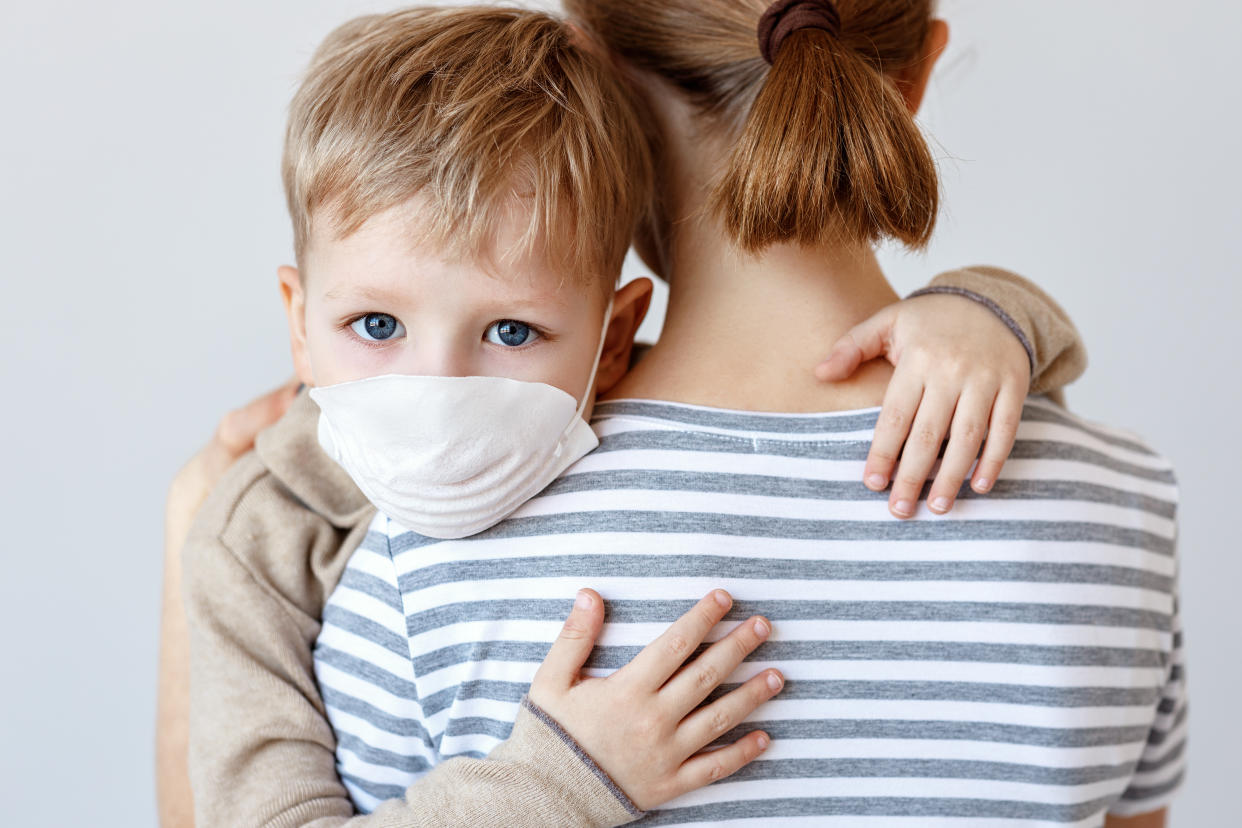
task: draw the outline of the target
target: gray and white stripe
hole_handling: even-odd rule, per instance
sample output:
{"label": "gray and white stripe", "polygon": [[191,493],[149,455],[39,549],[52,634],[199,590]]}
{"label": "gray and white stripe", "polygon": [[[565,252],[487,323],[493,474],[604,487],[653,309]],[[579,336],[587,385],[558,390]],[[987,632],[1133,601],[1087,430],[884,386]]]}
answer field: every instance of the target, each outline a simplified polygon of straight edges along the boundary
{"label": "gray and white stripe", "polygon": [[594,424],[602,445],[505,522],[473,538],[442,542],[409,533],[380,514],[329,601],[314,660],[338,742],[338,768],[359,809],[369,811],[447,757],[484,755],[507,736],[524,693],[580,586],[596,587],[609,604],[609,622],[588,667],[599,675],[620,667],[711,587],[727,588],[737,603],[713,639],[753,612],[770,617],[775,631],[718,693],[771,665],[786,673],[786,688],[727,739],[760,725],[774,737],[764,757],[734,776],[668,804],[642,820],[653,825],[755,824],[914,825],[1101,825],[1104,813],[1134,814],[1164,806],[1184,771],[1186,701],[1177,605],[1176,484],[1169,463],[1131,435],[1084,421],[1041,398],[1027,403],[1015,452],[990,497],[964,492],[952,515],[899,522],[888,516],[885,496],[858,483],[878,410],[820,415],[767,415],[643,401],[601,403]]}

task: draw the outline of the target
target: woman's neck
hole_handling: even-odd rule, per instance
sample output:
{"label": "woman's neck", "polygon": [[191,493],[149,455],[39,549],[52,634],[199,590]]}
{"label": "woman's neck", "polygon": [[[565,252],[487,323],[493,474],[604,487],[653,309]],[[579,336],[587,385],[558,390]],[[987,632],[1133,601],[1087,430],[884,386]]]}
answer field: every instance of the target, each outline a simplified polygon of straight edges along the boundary
{"label": "woman's neck", "polygon": [[670,295],[665,324],[658,343],[607,397],[659,399],[740,410],[800,412],[843,410],[880,404],[891,370],[887,362],[868,363],[849,380],[838,383],[819,382],[812,372],[840,336],[897,298],[869,248],[807,247],[791,244],[776,245],[755,256],[744,254],[729,243],[717,221],[701,216],[679,223],[668,257]]}
{"label": "woman's neck", "polygon": [[740,410],[802,412],[844,410],[881,404],[892,369],[886,361],[869,362],[844,383],[819,382],[812,372],[840,336],[897,298],[869,247],[775,245],[754,256],[742,253],[730,242],[721,222],[707,209],[713,184],[728,152],[700,127],[691,104],[659,77],[633,70],[632,78],[644,90],[662,135],[661,170],[662,203],[672,220],[661,262],[671,288],[664,329],[656,346],[605,396],[658,399]]}

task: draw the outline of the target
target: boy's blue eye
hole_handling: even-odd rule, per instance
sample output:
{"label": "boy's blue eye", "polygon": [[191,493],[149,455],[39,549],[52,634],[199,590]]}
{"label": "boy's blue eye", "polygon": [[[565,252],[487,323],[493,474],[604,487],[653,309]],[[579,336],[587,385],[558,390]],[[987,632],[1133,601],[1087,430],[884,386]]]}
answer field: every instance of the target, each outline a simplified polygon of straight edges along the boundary
{"label": "boy's blue eye", "polygon": [[501,320],[488,327],[485,337],[489,342],[507,347],[516,347],[534,342],[539,338],[539,334],[529,326],[519,321],[513,320]]}
{"label": "boy's blue eye", "polygon": [[402,324],[393,316],[381,313],[370,313],[355,320],[350,327],[358,336],[366,340],[377,341],[383,341],[398,336],[404,335],[405,330]]}

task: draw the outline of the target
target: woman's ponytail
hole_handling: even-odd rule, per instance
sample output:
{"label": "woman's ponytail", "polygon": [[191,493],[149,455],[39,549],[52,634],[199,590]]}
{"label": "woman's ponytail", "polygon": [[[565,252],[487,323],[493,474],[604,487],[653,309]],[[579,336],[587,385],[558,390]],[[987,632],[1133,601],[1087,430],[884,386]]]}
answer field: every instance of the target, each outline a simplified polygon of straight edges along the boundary
{"label": "woman's ponytail", "polygon": [[566,9],[630,66],[656,76],[684,95],[713,146],[727,146],[729,154],[707,206],[741,247],[754,252],[777,242],[874,241],[888,237],[918,248],[930,239],[938,204],[938,179],[932,155],[898,89],[899,73],[918,65],[932,32],[933,0],[562,0]]}
{"label": "woman's ponytail", "polygon": [[773,63],[736,140],[726,170],[717,183],[710,203],[735,241],[745,250],[758,251],[776,242],[873,241],[891,237],[913,247],[924,246],[933,231],[938,207],[938,179],[932,155],[895,84],[834,34],[817,28],[804,28],[785,36],[773,58]]}

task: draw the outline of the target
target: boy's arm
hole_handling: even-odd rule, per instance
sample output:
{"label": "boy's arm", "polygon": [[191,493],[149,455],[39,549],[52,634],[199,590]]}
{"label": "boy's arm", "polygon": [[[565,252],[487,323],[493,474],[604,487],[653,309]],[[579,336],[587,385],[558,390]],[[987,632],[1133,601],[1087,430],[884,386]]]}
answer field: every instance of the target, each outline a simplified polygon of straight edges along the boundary
{"label": "boy's arm", "polygon": [[1083,374],[1087,364],[1086,349],[1070,317],[1051,297],[1032,282],[1012,272],[990,266],[975,266],[938,274],[925,288],[914,292],[911,297],[930,294],[951,294],[964,296],[984,304],[1006,324],[1027,350],[1031,365],[1030,393],[1058,392]]}
{"label": "boy's arm", "polygon": [[192,539],[185,549],[185,600],[191,639],[191,709],[190,772],[198,827],[250,825],[285,826],[470,826],[619,825],[637,818],[583,760],[543,722],[523,709],[510,739],[485,759],[456,758],[443,763],[407,790],[404,800],[389,800],[370,816],[357,816],[336,771],[333,736],[313,673],[311,654],[319,623],[254,574],[223,541]]}
{"label": "boy's arm", "polygon": [[629,809],[587,763],[578,757],[576,743],[546,722],[546,715],[524,698],[509,738],[495,748],[486,759],[455,758],[441,763],[406,791],[405,799],[384,801],[370,817],[354,817],[346,825],[421,826],[480,826],[486,828],[509,826],[614,826],[634,821],[642,812]]}

